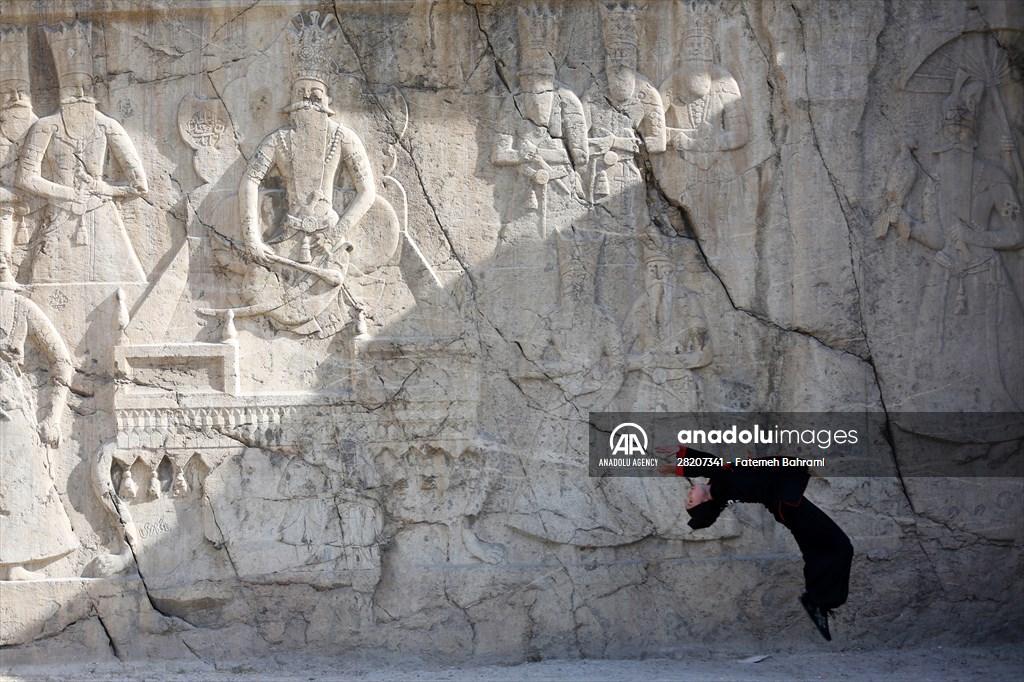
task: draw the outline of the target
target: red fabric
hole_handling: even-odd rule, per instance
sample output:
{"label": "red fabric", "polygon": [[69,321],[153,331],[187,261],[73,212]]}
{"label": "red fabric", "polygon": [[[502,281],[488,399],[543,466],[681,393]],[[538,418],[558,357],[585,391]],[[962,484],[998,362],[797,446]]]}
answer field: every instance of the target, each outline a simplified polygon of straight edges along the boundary
{"label": "red fabric", "polygon": [[[688,448],[684,445],[681,445],[677,453],[677,458],[683,458]],[[683,467],[682,465],[677,463],[675,470],[675,474],[678,476],[684,476]]]}

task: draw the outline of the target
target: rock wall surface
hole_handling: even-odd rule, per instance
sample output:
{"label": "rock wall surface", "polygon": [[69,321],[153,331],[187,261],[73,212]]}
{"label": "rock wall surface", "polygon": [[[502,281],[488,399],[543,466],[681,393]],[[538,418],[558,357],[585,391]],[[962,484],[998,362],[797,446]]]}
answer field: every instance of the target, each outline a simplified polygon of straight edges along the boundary
{"label": "rock wall surface", "polygon": [[[0,598],[0,653],[5,663],[195,656],[216,662],[261,653],[308,651],[335,656],[500,661],[555,657],[632,657],[763,644],[804,647],[817,638],[800,607],[801,558],[790,534],[759,507],[734,506],[707,532],[687,529],[681,479],[588,477],[588,412],[731,412],[1020,413],[1024,408],[1024,105],[1024,14],[1015,2],[762,0],[515,3],[510,0],[253,0],[19,0],[0,4]],[[856,549],[850,600],[835,626],[841,640],[866,645],[1019,638],[1024,631],[1024,485],[1021,478],[813,477],[807,494],[845,529]],[[1008,434],[945,443],[949,458],[1004,461],[1022,457],[1020,424]],[[897,464],[912,437],[893,422],[886,456]]]}

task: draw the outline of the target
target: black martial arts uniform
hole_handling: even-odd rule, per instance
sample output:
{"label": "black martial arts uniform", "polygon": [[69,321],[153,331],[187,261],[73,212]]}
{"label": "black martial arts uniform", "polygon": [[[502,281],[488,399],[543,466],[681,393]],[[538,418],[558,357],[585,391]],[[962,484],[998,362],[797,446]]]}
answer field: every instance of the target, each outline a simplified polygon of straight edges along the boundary
{"label": "black martial arts uniform", "polygon": [[[709,478],[712,499],[690,509],[690,526],[695,529],[708,527],[715,522],[728,501],[734,501],[763,504],[793,535],[803,555],[807,601],[823,610],[837,608],[847,601],[853,550],[850,540],[834,521],[803,496],[809,477],[807,467],[736,467],[726,464],[722,466],[677,466],[675,473],[680,476]],[[677,455],[681,458],[714,458],[709,454],[683,446]]]}

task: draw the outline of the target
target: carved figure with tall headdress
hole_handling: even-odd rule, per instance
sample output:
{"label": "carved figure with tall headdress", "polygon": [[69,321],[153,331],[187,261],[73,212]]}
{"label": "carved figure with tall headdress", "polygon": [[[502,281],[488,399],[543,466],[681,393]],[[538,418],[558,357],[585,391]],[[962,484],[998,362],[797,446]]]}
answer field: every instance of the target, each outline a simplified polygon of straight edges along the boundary
{"label": "carved figure with tall headdress", "polygon": [[627,349],[627,375],[622,396],[625,402],[620,408],[641,411],[684,411],[697,409],[699,405],[698,386],[693,371],[709,364],[713,358],[708,325],[700,298],[684,281],[685,267],[675,261],[669,252],[668,241],[652,227],[643,239],[645,290],[637,297],[626,319],[624,342]]}
{"label": "carved figure with tall headdress", "polygon": [[[1006,255],[1024,248],[1024,215],[1014,179],[1004,166],[979,157],[977,133],[988,89],[982,79],[960,68],[951,80],[951,90],[941,103],[940,145],[932,151],[934,186],[930,187],[936,205],[918,220],[904,205],[891,212],[893,225],[904,242],[914,240],[934,252],[933,278],[924,291],[917,330],[923,336],[916,345],[923,353],[914,363],[914,395],[907,400],[921,411],[936,411],[948,403],[944,391],[954,375],[963,400],[968,400],[971,411],[1019,411],[1024,405],[1024,349],[1019,331],[1024,325],[1024,310],[1018,290],[1019,275],[1007,269]],[[973,357],[965,357],[964,348],[977,348]],[[929,386],[940,377],[943,385],[930,390]]]}
{"label": "carved figure with tall headdress", "polygon": [[[28,132],[18,168],[16,183],[19,188],[48,201],[48,216],[30,248],[30,267],[21,269],[19,278],[33,283],[71,282],[137,282],[145,280],[145,274],[125,229],[116,200],[144,195],[148,188],[146,174],[135,146],[123,127],[115,120],[98,111],[92,90],[93,78],[90,23],[76,21],[46,30],[60,86],[60,107],[57,112],[38,120]],[[104,176],[108,153],[119,163],[125,179],[114,179]]]}
{"label": "carved figure with tall headdress", "polygon": [[[348,268],[348,255],[354,246],[346,239],[350,231],[365,215],[376,199],[376,186],[365,148],[356,133],[333,118],[328,92],[333,52],[338,26],[334,15],[311,11],[294,15],[288,36],[293,64],[292,101],[285,109],[290,123],[268,134],[251,157],[240,184],[239,194],[242,234],[246,250],[254,262],[245,275],[244,295],[250,307],[236,311],[236,316],[266,315],[282,327],[299,334],[329,334],[338,330],[347,318],[342,297],[343,284]],[[283,178],[287,199],[285,215],[275,224],[266,224],[260,219],[259,186],[273,169]],[[335,204],[335,186],[341,174],[346,174],[354,188],[354,195],[343,209]]]}
{"label": "carved figure with tall headdress", "polygon": [[25,243],[29,232],[24,219],[34,204],[28,196],[14,187],[15,173],[23,142],[30,127],[38,119],[31,108],[27,35],[23,29],[0,29],[0,282],[13,282],[17,271],[12,258],[15,245]]}
{"label": "carved figure with tall headdress", "polygon": [[565,204],[575,203],[582,194],[581,172],[585,170],[589,156],[585,115],[579,98],[569,89],[555,80],[553,53],[558,37],[557,15],[542,4],[517,8],[520,50],[519,91],[508,96],[502,105],[491,159],[495,166],[515,169],[522,180],[508,187],[512,191],[506,198],[515,216],[503,225],[502,238],[511,242],[526,239],[536,240],[547,236],[549,222],[557,232],[562,226],[559,216]]}
{"label": "carved figure with tall headdress", "polygon": [[595,84],[584,97],[590,116],[591,125],[589,135],[591,170],[589,177],[588,195],[591,201],[604,203],[613,210],[615,221],[608,228],[628,231],[642,223],[636,212],[645,209],[643,179],[636,158],[643,144],[649,153],[660,153],[666,150],[666,126],[661,96],[653,85],[637,72],[638,49],[637,8],[629,2],[600,3],[605,46],[605,84]]}
{"label": "carved figure with tall headdress", "polygon": [[728,69],[714,60],[714,42],[710,31],[711,21],[707,6],[697,6],[691,14],[691,28],[684,38],[678,68],[663,81],[660,89],[666,111],[669,145],[704,170],[711,164],[708,154],[736,149],[746,144],[749,138],[748,122],[739,85]]}

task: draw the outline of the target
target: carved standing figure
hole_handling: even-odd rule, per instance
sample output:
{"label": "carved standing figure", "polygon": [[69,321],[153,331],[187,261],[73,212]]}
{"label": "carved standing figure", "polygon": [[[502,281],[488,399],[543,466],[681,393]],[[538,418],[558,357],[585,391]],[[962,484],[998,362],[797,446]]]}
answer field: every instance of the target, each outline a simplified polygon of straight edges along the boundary
{"label": "carved standing figure", "polygon": [[[44,578],[44,573],[30,569],[64,555],[78,547],[70,522],[56,491],[48,459],[47,448],[55,448],[61,441],[61,420],[74,370],[69,352],[52,323],[33,302],[4,285],[0,287],[0,580],[30,580]],[[24,374],[26,345],[30,339],[48,357],[50,373],[49,387],[42,392],[49,397],[41,420],[37,419],[36,391]]]}
{"label": "carved standing figure", "polygon": [[678,272],[679,268],[657,238],[650,235],[644,241],[644,274],[645,290],[635,301],[626,319],[625,343],[627,347],[627,376],[622,390],[623,403],[620,409],[646,411],[694,411],[700,408],[698,384],[693,371],[710,364],[712,357],[709,330],[702,303],[696,293],[685,286]]}
{"label": "carved standing figure", "polygon": [[504,241],[537,240],[547,237],[549,223],[553,223],[556,231],[560,231],[571,207],[578,204],[582,195],[581,171],[585,169],[589,158],[586,121],[581,101],[571,90],[556,81],[551,51],[557,40],[557,16],[544,6],[518,8],[520,51],[519,92],[508,96],[502,105],[491,159],[495,166],[513,168],[522,179],[509,187],[513,193],[506,197],[514,217],[503,225],[501,236]]}
{"label": "carved standing figure", "polygon": [[[953,79],[951,92],[942,102],[941,145],[933,153],[937,186],[932,187],[938,209],[918,221],[904,206],[892,224],[903,241],[913,240],[934,251],[935,280],[923,289],[919,333],[924,336],[917,345],[925,354],[915,362],[915,407],[936,410],[947,404],[946,390],[954,380],[964,399],[971,400],[970,409],[982,411],[1018,411],[1024,407],[1024,350],[1019,329],[1024,328],[1024,312],[1017,280],[1008,270],[1002,254],[1024,249],[1024,217],[1014,180],[1004,167],[978,157],[976,130],[986,89],[984,82],[961,69]],[[965,349],[977,349],[970,355],[965,355]],[[941,385],[930,387],[941,378]]]}
{"label": "carved standing figure", "polygon": [[606,88],[597,86],[590,89],[585,97],[591,124],[589,135],[591,169],[588,192],[591,201],[613,206],[614,221],[620,230],[634,228],[642,223],[639,219],[623,225],[620,217],[632,217],[641,209],[646,216],[645,185],[636,158],[643,144],[649,153],[660,153],[666,151],[666,125],[661,96],[656,88],[637,72],[637,8],[629,3],[602,3],[600,7],[602,15],[606,53],[605,66]]}
{"label": "carved standing figure", "polygon": [[711,153],[736,149],[746,144],[749,137],[747,116],[742,103],[742,95],[736,80],[726,67],[714,62],[714,44],[710,35],[702,29],[695,29],[684,38],[680,68],[662,83],[661,88],[669,131],[669,145],[681,152],[703,171],[709,168],[714,158]]}
{"label": "carved standing figure", "polygon": [[714,252],[717,235],[716,231],[721,229],[731,202],[737,200],[728,184],[737,178],[736,161],[729,153],[746,145],[749,139],[749,126],[741,91],[733,74],[724,66],[714,62],[714,45],[710,33],[705,29],[706,16],[696,15],[696,25],[683,40],[683,50],[677,69],[662,82],[660,89],[666,112],[668,146],[679,154],[672,166],[676,175],[675,186],[685,188],[684,193],[676,198],[687,208],[698,237]]}
{"label": "carved standing figure", "polygon": [[24,30],[9,29],[0,31],[0,282],[14,282],[17,270],[12,259],[15,245],[26,243],[28,230],[22,223],[32,207],[32,198],[15,188],[15,173],[22,146],[28,130],[37,119],[31,107],[27,36]]}
{"label": "carved standing figure", "polygon": [[[49,201],[48,217],[30,250],[31,265],[28,276],[20,273],[21,280],[36,283],[129,282],[146,281],[145,273],[130,241],[114,199],[139,196],[147,192],[147,178],[137,151],[131,139],[118,122],[98,111],[92,91],[93,77],[90,24],[77,21],[46,30],[60,85],[60,110],[39,120],[29,130],[18,169],[16,186]],[[108,150],[118,162],[127,180],[113,180],[103,176]]]}
{"label": "carved standing figure", "polygon": [[[332,118],[328,86],[333,46],[338,27],[334,15],[312,11],[295,15],[289,35],[295,68],[292,86],[293,101],[285,110],[291,122],[267,136],[251,157],[240,184],[239,197],[243,239],[248,253],[257,264],[246,273],[245,291],[251,309],[235,311],[236,316],[266,314],[283,327],[300,334],[335,332],[345,321],[339,300],[352,246],[345,236],[364,216],[376,200],[376,186],[365,148],[355,132]],[[259,187],[273,168],[283,177],[287,195],[287,213],[265,236],[259,202]],[[355,194],[340,215],[334,202],[335,183],[341,173],[346,173],[354,186]]]}

